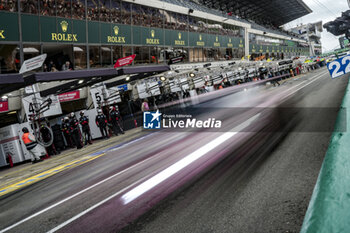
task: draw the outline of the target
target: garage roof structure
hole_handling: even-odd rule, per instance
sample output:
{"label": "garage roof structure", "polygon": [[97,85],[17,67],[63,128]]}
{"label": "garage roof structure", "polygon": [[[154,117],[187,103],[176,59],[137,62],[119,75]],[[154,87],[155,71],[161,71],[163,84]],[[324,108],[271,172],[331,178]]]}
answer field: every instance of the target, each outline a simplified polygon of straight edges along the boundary
{"label": "garage roof structure", "polygon": [[269,22],[277,27],[287,23],[301,17],[307,15],[313,11],[301,0],[197,0],[202,4],[208,7],[216,9],[237,15],[245,19],[251,19],[259,23],[258,21],[265,22]]}
{"label": "garage roof structure", "polygon": [[[39,72],[25,77],[21,74],[0,74],[0,96],[11,92],[32,84],[43,82],[62,81],[67,81],[67,82],[40,92],[43,97],[52,94],[56,94],[56,95],[81,88],[86,86],[90,86],[96,83],[108,80],[118,76],[127,75],[131,75],[134,80],[147,77],[170,70],[169,65],[150,65],[148,66],[129,66],[118,69],[110,68],[105,68],[85,70],[66,71],[56,72]],[[123,79],[120,83],[126,82]]]}

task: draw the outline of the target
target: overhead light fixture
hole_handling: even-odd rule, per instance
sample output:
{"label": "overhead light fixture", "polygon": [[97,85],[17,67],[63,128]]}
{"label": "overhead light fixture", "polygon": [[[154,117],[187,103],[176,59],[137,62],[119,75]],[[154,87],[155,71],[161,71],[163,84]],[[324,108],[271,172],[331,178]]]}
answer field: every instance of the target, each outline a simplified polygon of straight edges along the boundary
{"label": "overhead light fixture", "polygon": [[6,95],[2,96],[2,99],[8,99],[8,97],[9,96]]}
{"label": "overhead light fixture", "polygon": [[190,73],[189,76],[193,78],[194,76],[195,78],[195,74],[194,73]]}
{"label": "overhead light fixture", "polygon": [[161,76],[160,79],[161,81],[165,81],[167,79],[163,76]]}
{"label": "overhead light fixture", "polygon": [[128,81],[130,80],[130,76],[127,76],[125,80]]}
{"label": "overhead light fixture", "polygon": [[84,82],[84,80],[79,80],[78,84],[80,84]]}
{"label": "overhead light fixture", "polygon": [[39,53],[39,50],[35,48],[31,47],[27,47],[29,48],[23,48],[23,53]]}

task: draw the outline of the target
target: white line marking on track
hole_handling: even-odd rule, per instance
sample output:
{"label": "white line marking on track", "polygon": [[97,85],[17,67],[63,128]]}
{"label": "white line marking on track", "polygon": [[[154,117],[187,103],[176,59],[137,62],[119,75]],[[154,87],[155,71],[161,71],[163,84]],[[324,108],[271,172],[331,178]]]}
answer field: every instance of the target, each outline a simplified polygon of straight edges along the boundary
{"label": "white line marking on track", "polygon": [[113,178],[119,175],[124,173],[129,170],[153,158],[154,157],[150,157],[123,170],[93,185],[89,186],[89,187],[74,194],[50,206],[34,214],[29,216],[2,230],[0,232],[1,233],[5,232],[12,229],[17,226],[41,214],[55,207],[68,201],[73,198],[78,196],[94,188],[99,185],[104,183]]}
{"label": "white line marking on track", "polygon": [[47,233],[51,233],[55,232],[60,229],[72,222],[89,212],[94,209],[108,201],[125,191],[140,181],[136,181],[138,182],[133,183],[119,191],[110,196],[94,205],[82,212],[77,215],[76,215],[72,218],[69,219],[63,223],[59,225],[47,232]]}
{"label": "white line marking on track", "polygon": [[[253,121],[259,117],[260,113],[259,113],[244,122],[231,130],[233,132],[227,132],[205,145],[188,155],[184,158],[154,176],[136,187],[122,196],[124,204],[126,204],[132,201],[144,193],[148,191],[163,181],[176,173],[218,146],[230,138],[235,135],[240,131],[250,125]],[[87,213],[96,208],[120,194],[140,181],[138,181],[126,187],[84,211],[54,228],[47,233],[52,233],[64,227]]]}
{"label": "white line marking on track", "polygon": [[287,97],[294,94],[295,93],[303,88],[304,88],[317,80],[321,78],[325,75],[328,73],[326,73],[321,75],[320,76],[320,77],[314,79],[303,86],[293,91],[284,97]]}
{"label": "white line marking on track", "polygon": [[[156,175],[133,189],[122,196],[125,204],[126,204],[134,200],[141,195],[182,169],[187,166],[194,161],[198,159],[233,136],[239,132],[236,128],[245,126],[244,128],[249,125],[253,121],[261,114],[257,114],[240,125],[233,130],[234,132],[228,132],[215,139],[209,143],[193,152],[189,155]],[[153,158],[154,157],[150,157],[140,162],[105,179],[58,202],[34,214],[29,216],[6,228],[0,231],[2,233],[12,229],[17,226],[55,207],[68,201],[73,198],[78,196],[86,192],[99,185],[104,183],[113,178]],[[109,197],[91,207],[49,231],[50,232],[54,232],[58,230],[106,202],[116,196],[120,194],[140,181],[138,181],[126,187]],[[328,73],[326,73],[311,81],[305,85],[290,93],[287,96],[291,95],[310,84],[317,80],[323,76]],[[307,81],[307,79],[301,83],[291,88],[287,89],[287,91],[300,85]],[[144,188],[146,190],[140,190]]]}

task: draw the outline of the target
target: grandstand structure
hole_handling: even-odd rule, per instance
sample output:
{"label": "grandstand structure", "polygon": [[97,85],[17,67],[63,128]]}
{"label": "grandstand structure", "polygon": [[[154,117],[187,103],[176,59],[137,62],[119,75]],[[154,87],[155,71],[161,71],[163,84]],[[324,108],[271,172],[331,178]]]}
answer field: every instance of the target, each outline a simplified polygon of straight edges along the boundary
{"label": "grandstand structure", "polygon": [[299,37],[300,37],[308,41],[309,45],[310,52],[310,56],[318,56],[322,54],[321,34],[323,30],[323,26],[322,21],[318,21],[318,22],[299,25],[290,29],[289,30],[289,31],[299,35]]}
{"label": "grandstand structure", "polygon": [[18,72],[22,63],[28,59],[43,54],[47,54],[47,58],[42,71],[59,71],[67,68],[66,62],[69,61],[69,69],[85,69],[107,67],[111,67],[117,59],[130,55],[137,54],[132,65],[145,64],[161,64],[168,63],[173,58],[182,58],[177,60],[185,63],[190,62],[206,62],[246,58],[254,59],[261,58],[267,59],[272,58],[278,59],[309,54],[309,45],[306,40],[294,33],[281,30],[279,26],[312,12],[301,0],[280,0],[264,1],[242,0],[147,0],[103,0],[9,0],[0,2],[0,73],[14,73]]}

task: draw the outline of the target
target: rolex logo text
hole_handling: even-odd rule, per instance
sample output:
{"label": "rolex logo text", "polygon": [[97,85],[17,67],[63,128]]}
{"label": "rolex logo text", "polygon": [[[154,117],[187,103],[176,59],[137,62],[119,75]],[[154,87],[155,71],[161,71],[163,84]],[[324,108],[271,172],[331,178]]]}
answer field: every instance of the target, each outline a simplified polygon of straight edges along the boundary
{"label": "rolex logo text", "polygon": [[182,36],[182,35],[179,31],[178,36],[178,40],[175,40],[175,45],[185,45],[185,41],[181,40]]}
{"label": "rolex logo text", "polygon": [[202,39],[202,35],[199,35],[199,41],[196,42],[197,46],[204,46],[205,44],[204,40],[203,42]]}
{"label": "rolex logo text", "polygon": [[220,43],[218,41],[218,36],[216,36],[216,41],[214,43],[215,48],[216,47],[220,47]]}
{"label": "rolex logo text", "polygon": [[153,37],[155,37],[155,32],[156,31],[152,30],[150,32],[152,38],[146,38],[146,44],[157,45],[159,45],[160,44],[159,39]]}
{"label": "rolex logo text", "polygon": [[67,21],[61,21],[60,23],[61,29],[63,33],[51,33],[51,40],[54,41],[65,41],[69,42],[73,41],[74,42],[78,41],[77,36],[77,34],[72,34],[66,33],[68,29],[68,25],[69,25]]}
{"label": "rolex logo text", "polygon": [[5,39],[4,32],[4,30],[0,30],[0,39]]}
{"label": "rolex logo text", "polygon": [[118,37],[119,32],[119,28],[118,26],[114,26],[113,29],[115,36],[107,36],[107,42],[110,43],[120,43],[124,44],[126,43],[125,41],[125,37],[119,36]]}

